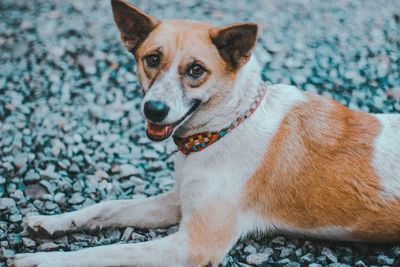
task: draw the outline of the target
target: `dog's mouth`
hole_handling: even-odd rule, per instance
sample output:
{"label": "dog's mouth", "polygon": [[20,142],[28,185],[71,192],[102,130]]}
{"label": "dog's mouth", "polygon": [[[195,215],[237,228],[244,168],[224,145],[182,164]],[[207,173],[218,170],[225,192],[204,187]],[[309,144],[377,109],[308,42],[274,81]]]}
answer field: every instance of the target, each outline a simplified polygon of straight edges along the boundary
{"label": "dog's mouth", "polygon": [[173,123],[169,124],[158,124],[148,121],[146,133],[149,139],[153,141],[162,141],[170,137],[174,131],[174,129],[178,126],[190,115],[197,109],[201,102],[200,100],[195,100],[193,105],[183,117],[177,121]]}

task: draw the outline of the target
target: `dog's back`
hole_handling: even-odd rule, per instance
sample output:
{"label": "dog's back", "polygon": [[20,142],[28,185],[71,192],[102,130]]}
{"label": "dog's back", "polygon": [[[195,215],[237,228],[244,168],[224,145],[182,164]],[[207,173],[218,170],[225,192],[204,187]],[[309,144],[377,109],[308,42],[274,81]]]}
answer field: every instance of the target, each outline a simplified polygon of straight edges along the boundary
{"label": "dog's back", "polygon": [[274,137],[270,143],[263,162],[256,173],[248,182],[246,188],[247,192],[244,207],[261,209],[265,216],[282,225],[283,230],[300,233],[354,240],[389,240],[400,239],[400,115],[376,115],[353,111],[335,102],[316,95],[306,93],[307,100],[293,107],[287,114]]}

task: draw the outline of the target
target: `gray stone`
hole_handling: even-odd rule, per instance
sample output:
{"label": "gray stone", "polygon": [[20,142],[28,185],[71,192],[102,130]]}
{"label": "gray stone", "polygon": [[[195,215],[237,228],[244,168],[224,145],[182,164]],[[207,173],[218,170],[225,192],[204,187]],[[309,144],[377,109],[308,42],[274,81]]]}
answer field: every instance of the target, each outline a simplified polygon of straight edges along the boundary
{"label": "gray stone", "polygon": [[315,259],[313,254],[311,253],[307,253],[307,254],[301,257],[300,260],[301,263],[305,263],[305,264],[314,262]]}
{"label": "gray stone", "polygon": [[23,244],[24,246],[28,248],[32,248],[36,246],[36,242],[33,240],[29,238],[25,237],[22,238]]}
{"label": "gray stone", "polygon": [[76,242],[84,242],[91,243],[93,240],[93,236],[87,234],[81,233],[76,233],[71,235],[71,239]]}
{"label": "gray stone", "polygon": [[10,222],[16,223],[21,221],[22,219],[22,215],[20,214],[14,214],[9,217]]}
{"label": "gray stone", "polygon": [[3,247],[1,247],[0,250],[0,258],[1,260],[5,260],[14,256],[15,254],[16,253],[12,250],[7,249]]}
{"label": "gray stone", "polygon": [[276,237],[271,240],[271,244],[280,246],[284,246],[285,244],[285,238],[282,236],[278,236]]}
{"label": "gray stone", "polygon": [[395,259],[384,255],[379,255],[377,258],[377,262],[382,265],[392,265],[394,263]]}
{"label": "gray stone", "polygon": [[321,254],[326,256],[328,260],[329,260],[333,263],[339,262],[338,261],[337,255],[334,252],[328,248],[324,247],[321,253]]}
{"label": "gray stone", "polygon": [[85,199],[82,195],[78,193],[74,193],[71,198],[67,201],[68,203],[73,205],[82,204],[85,200]]}
{"label": "gray stone", "polygon": [[126,241],[130,240],[131,236],[132,238],[132,234],[134,230],[134,229],[130,227],[127,227],[124,231],[122,235],[121,240]]}
{"label": "gray stone", "polygon": [[247,256],[246,261],[249,264],[259,265],[263,264],[267,262],[270,256],[270,255],[262,253],[251,253],[251,254]]}
{"label": "gray stone", "polygon": [[19,249],[23,244],[23,242],[21,238],[18,234],[12,233],[10,235],[9,233],[7,240],[8,238],[9,246],[14,249]]}
{"label": "gray stone", "polygon": [[27,182],[35,182],[40,180],[40,175],[34,170],[32,169],[28,171],[25,176],[24,179]]}
{"label": "gray stone", "polygon": [[16,204],[14,200],[11,198],[0,198],[0,211],[4,210],[8,210],[16,208]]}
{"label": "gray stone", "polygon": [[59,244],[57,244],[53,242],[49,242],[41,244],[38,248],[39,251],[50,251],[55,250],[61,247],[61,245]]}
{"label": "gray stone", "polygon": [[248,254],[252,254],[257,253],[257,249],[253,246],[252,245],[248,245],[244,248],[244,252]]}
{"label": "gray stone", "polygon": [[33,199],[41,199],[47,192],[45,187],[39,184],[29,184],[31,185],[27,185],[25,191],[26,196],[27,196]]}
{"label": "gray stone", "polygon": [[119,166],[119,171],[120,177],[124,178],[125,177],[133,176],[134,175],[138,175],[142,173],[139,169],[132,165],[128,164],[124,164]]}

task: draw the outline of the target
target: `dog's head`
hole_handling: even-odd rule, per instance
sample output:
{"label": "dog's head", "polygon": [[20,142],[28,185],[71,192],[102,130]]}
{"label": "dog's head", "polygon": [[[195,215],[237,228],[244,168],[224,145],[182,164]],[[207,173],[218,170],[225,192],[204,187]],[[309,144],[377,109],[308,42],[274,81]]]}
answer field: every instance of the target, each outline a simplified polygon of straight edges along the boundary
{"label": "dog's head", "polygon": [[171,136],[175,128],[182,126],[201,105],[209,101],[216,95],[221,98],[221,88],[228,88],[232,85],[239,70],[249,59],[256,42],[258,28],[257,24],[249,23],[234,24],[224,27],[215,27],[209,24],[186,20],[168,20],[160,21],[146,14],[125,1],[119,0],[112,0],[112,8],[115,21],[119,29],[122,41],[126,47],[135,57],[137,64],[137,75],[145,94],[141,107],[143,113],[148,122],[147,134],[150,139],[157,141],[163,140]]}

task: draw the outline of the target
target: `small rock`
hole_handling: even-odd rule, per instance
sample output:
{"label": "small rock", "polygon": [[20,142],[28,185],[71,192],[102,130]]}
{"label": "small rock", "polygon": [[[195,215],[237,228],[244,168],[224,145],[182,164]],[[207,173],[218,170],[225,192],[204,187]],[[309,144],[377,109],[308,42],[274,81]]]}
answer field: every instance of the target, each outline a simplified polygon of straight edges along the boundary
{"label": "small rock", "polygon": [[85,198],[81,195],[78,193],[74,193],[71,198],[66,201],[70,204],[75,205],[82,204],[85,200]]}
{"label": "small rock", "polygon": [[3,260],[7,260],[9,258],[13,257],[15,254],[16,253],[12,250],[6,249],[2,247],[1,249],[0,247],[0,259]]}
{"label": "small rock", "polygon": [[29,238],[25,237],[22,238],[23,244],[24,246],[28,248],[32,248],[36,246],[36,242],[33,240]]}
{"label": "small rock", "polygon": [[356,262],[355,265],[357,267],[366,267],[367,265],[361,260],[360,260]]}
{"label": "small rock", "polygon": [[48,251],[55,250],[59,248],[60,248],[60,244],[57,244],[53,242],[47,242],[49,243],[44,243],[39,246],[38,249],[40,251]]}
{"label": "small rock", "polygon": [[395,259],[384,255],[379,255],[377,258],[377,262],[382,265],[392,265],[394,263]]}
{"label": "small rock", "polygon": [[279,236],[275,237],[275,238],[271,240],[271,244],[280,246],[284,246],[285,244],[285,238],[282,236]]}
{"label": "small rock", "polygon": [[10,221],[14,223],[20,222],[22,219],[22,215],[20,214],[13,214],[15,215],[11,215],[9,218]]}
{"label": "small rock", "polygon": [[18,234],[12,233],[8,235],[8,239],[9,245],[10,247],[16,250],[20,248],[22,246],[23,242],[21,238]]}
{"label": "small rock", "polygon": [[252,264],[259,265],[263,264],[267,262],[270,256],[270,255],[262,253],[251,253],[251,254],[247,256],[246,261],[248,264]]}
{"label": "small rock", "polygon": [[23,167],[27,163],[28,159],[28,155],[22,153],[18,153],[15,157],[14,163],[17,168],[19,169]]}
{"label": "small rock", "polygon": [[101,170],[97,170],[94,175],[99,178],[105,179],[109,178],[108,172],[107,174],[105,171]]}
{"label": "small rock", "polygon": [[91,243],[93,240],[93,236],[87,234],[81,233],[74,233],[76,234],[72,234],[71,237],[72,240],[78,242],[84,242]]}
{"label": "small rock", "polygon": [[131,239],[138,242],[142,242],[146,241],[147,238],[145,236],[138,233],[133,232],[131,236]]}
{"label": "small rock", "polygon": [[281,259],[277,261],[276,260],[276,264],[278,264],[278,266],[286,265],[287,264],[291,263],[290,259],[286,258],[285,259]]}
{"label": "small rock", "polygon": [[128,227],[124,230],[121,240],[126,241],[128,241],[131,237],[134,230],[133,228],[129,227]]}
{"label": "small rock", "polygon": [[39,184],[31,184],[26,186],[25,191],[26,196],[31,198],[34,199],[41,199],[47,192],[44,186],[43,186]]}
{"label": "small rock", "polygon": [[60,175],[59,174],[55,172],[55,166],[51,164],[49,164],[45,170],[41,170],[40,173],[40,174],[43,178],[50,179],[59,179],[60,177]]}
{"label": "small rock", "polygon": [[257,249],[255,247],[251,245],[247,245],[244,249],[244,252],[247,254],[252,254],[257,253]]}
{"label": "small rock", "polygon": [[40,175],[36,171],[31,169],[31,170],[28,171],[25,176],[24,179],[27,182],[35,182],[40,180]]}
{"label": "small rock", "polygon": [[284,249],[283,247],[279,256],[281,258],[286,258],[293,253],[293,249],[284,247]]}
{"label": "small rock", "polygon": [[9,210],[15,208],[16,208],[16,204],[14,200],[15,199],[9,198],[0,198],[0,211],[5,210]]}
{"label": "small rock", "polygon": [[333,251],[328,248],[324,247],[321,253],[321,254],[326,256],[328,260],[329,260],[333,263],[339,262],[338,261],[338,259],[336,255]]}
{"label": "small rock", "polygon": [[74,173],[79,173],[80,171],[80,170],[79,166],[75,163],[73,163],[68,169],[69,172]]}
{"label": "small rock", "polygon": [[129,164],[124,164],[119,166],[119,173],[122,179],[123,178],[131,176],[136,175],[137,175],[141,173],[141,171],[134,166]]}
{"label": "small rock", "polygon": [[311,253],[307,253],[307,254],[301,257],[300,260],[301,263],[310,263],[314,262],[314,255]]}

